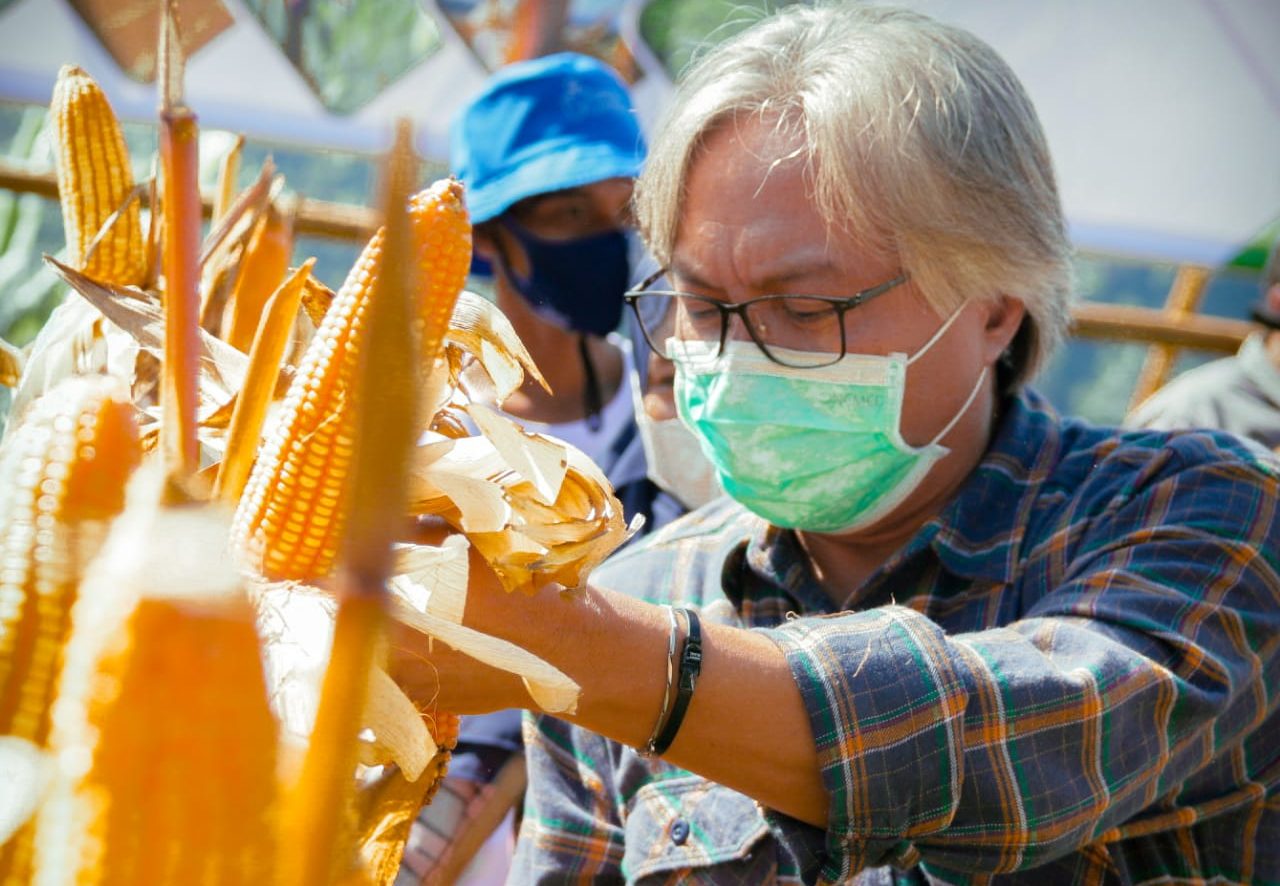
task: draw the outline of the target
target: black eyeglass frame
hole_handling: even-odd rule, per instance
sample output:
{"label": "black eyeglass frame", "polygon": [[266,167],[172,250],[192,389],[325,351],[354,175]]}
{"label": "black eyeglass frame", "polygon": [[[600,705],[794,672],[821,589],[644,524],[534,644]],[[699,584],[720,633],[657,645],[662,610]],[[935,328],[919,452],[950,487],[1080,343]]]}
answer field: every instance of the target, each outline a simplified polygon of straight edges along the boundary
{"label": "black eyeglass frame", "polygon": [[[795,368],[818,368],[839,362],[846,354],[845,314],[907,281],[910,276],[905,272],[890,280],[847,297],[837,297],[791,293],[766,295],[736,303],[732,303],[694,294],[672,290],[649,290],[651,285],[666,273],[666,269],[660,269],[649,276],[637,287],[624,293],[624,300],[631,308],[646,343],[659,357],[668,357],[662,347],[651,339],[639,303],[648,296],[661,297],[689,297],[713,305],[718,309],[720,320],[720,334],[716,356],[723,354],[731,316],[736,314],[752,340],[768,359],[780,365]],[[792,298],[803,298],[826,302],[836,311],[840,334],[840,351],[832,359],[819,363],[792,364],[778,358],[758,333],[748,318],[746,311],[750,306],[766,302],[774,302]]]}

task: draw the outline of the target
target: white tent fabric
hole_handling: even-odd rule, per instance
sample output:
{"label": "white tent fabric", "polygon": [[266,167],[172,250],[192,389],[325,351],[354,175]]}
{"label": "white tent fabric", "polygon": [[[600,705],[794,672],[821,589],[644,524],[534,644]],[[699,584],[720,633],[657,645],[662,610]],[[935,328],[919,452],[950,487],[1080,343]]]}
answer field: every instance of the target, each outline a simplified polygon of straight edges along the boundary
{"label": "white tent fabric", "polygon": [[[996,47],[1024,81],[1046,127],[1073,236],[1081,249],[1215,264],[1228,258],[1280,212],[1280,54],[1273,49],[1280,32],[1280,2],[1270,0],[905,0],[906,4],[974,31]],[[205,124],[269,140],[360,150],[378,150],[390,142],[390,120],[405,114],[415,121],[423,155],[444,159],[448,123],[457,107],[478,89],[485,76],[482,67],[450,29],[442,27],[446,46],[349,118],[329,114],[239,0],[224,0],[237,23],[193,56],[188,66],[187,99]],[[102,83],[122,116],[150,120],[156,107],[154,90],[127,79],[64,0],[16,0],[0,14],[0,99],[47,103],[59,65],[77,62]],[[660,110],[665,90],[658,77],[649,77],[637,99],[648,125]]]}
{"label": "white tent fabric", "polygon": [[[269,141],[361,151],[384,150],[391,142],[393,120],[404,115],[414,121],[419,150],[430,159],[443,160],[447,153],[447,126],[457,107],[482,86],[487,72],[450,28],[441,27],[444,44],[439,51],[378,94],[374,100],[350,116],[330,114],[241,0],[222,0],[236,23],[191,56],[187,63],[185,99],[206,127],[226,129]],[[0,14],[0,99],[48,104],[58,69],[65,63],[77,63],[100,83],[121,118],[141,120],[155,119],[156,88],[128,79],[66,0],[17,0]]]}
{"label": "white tent fabric", "polygon": [[1081,248],[1216,263],[1229,258],[1280,213],[1280,2],[1273,0],[957,0],[906,0],[909,6],[977,33],[1001,53],[1026,86],[1046,130],[1074,240]]}

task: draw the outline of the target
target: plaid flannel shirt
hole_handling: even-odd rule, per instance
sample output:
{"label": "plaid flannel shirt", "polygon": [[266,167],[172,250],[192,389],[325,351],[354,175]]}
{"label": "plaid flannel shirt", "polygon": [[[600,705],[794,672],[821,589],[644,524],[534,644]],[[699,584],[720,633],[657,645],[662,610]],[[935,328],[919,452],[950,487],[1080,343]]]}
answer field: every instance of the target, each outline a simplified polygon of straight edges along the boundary
{"label": "plaid flannel shirt", "polygon": [[986,456],[949,505],[838,608],[813,580],[793,533],[774,528],[725,500],[679,520],[599,569],[594,582],[649,600],[699,606],[704,618],[766,631],[784,650],[807,707],[830,804],[826,831],[760,808],[745,796],[553,718],[533,715],[524,723],[531,783],[511,882],[745,883],[814,882],[1204,883],[1280,883],[1280,637],[1280,506],[1276,462],[1236,438],[1216,432],[1119,432],[1059,418],[1039,396],[1027,391],[1012,400]]}

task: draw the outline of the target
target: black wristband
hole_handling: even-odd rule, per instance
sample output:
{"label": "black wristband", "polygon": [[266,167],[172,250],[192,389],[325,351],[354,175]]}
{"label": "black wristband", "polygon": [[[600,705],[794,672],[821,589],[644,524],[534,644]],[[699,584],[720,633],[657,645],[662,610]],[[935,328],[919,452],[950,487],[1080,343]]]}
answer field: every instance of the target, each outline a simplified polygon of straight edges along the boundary
{"label": "black wristband", "polygon": [[699,619],[695,610],[686,608],[679,609],[685,616],[688,629],[680,658],[677,690],[677,694],[669,717],[664,725],[661,733],[652,745],[652,754],[657,755],[664,754],[675,738],[683,719],[700,673],[702,658],[702,649]]}

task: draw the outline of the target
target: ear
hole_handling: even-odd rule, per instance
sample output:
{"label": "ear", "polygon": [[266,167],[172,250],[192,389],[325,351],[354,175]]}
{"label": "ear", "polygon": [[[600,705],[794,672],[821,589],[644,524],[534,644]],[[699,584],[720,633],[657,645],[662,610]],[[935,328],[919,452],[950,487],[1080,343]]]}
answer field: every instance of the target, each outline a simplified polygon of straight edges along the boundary
{"label": "ear", "polygon": [[984,346],[984,360],[989,365],[993,365],[996,361],[1009,347],[1022,323],[1026,313],[1026,306],[1022,300],[1006,295],[1001,295],[990,301],[984,302],[986,317],[983,328]]}

